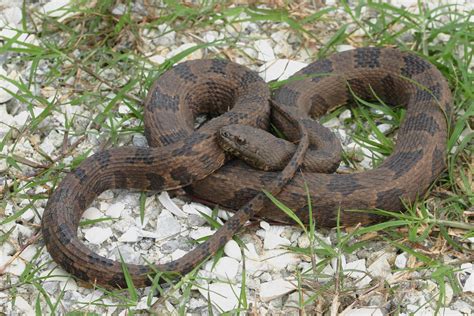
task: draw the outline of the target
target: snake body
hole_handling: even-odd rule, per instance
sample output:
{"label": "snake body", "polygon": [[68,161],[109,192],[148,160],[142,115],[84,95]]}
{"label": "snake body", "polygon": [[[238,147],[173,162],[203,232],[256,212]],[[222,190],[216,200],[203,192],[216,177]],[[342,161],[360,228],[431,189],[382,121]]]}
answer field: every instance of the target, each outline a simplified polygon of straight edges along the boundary
{"label": "snake body", "polygon": [[[185,274],[221,247],[254,215],[287,221],[260,193],[262,188],[268,188],[273,195],[279,192],[278,198],[296,211],[302,220],[307,220],[307,195],[303,184],[308,183],[317,224],[334,226],[337,210],[377,208],[396,210],[402,209],[402,200],[412,201],[424,192],[445,167],[445,146],[447,135],[447,123],[451,110],[451,96],[446,81],[434,66],[413,54],[389,48],[363,48],[337,54],[309,65],[296,75],[304,78],[289,83],[277,90],[273,98],[277,104],[272,111],[272,122],[292,141],[299,141],[298,149],[282,172],[257,171],[238,161],[226,162],[226,154],[216,143],[216,135],[225,125],[240,124],[267,129],[269,124],[269,92],[265,83],[253,72],[241,66],[221,60],[202,60],[181,63],[162,75],[151,88],[145,103],[145,132],[151,148],[126,147],[109,149],[95,154],[85,160],[62,180],[49,199],[42,221],[42,232],[48,250],[55,261],[79,279],[109,287],[125,287],[126,283],[121,264],[93,253],[77,238],[77,229],[82,213],[98,194],[111,188],[126,188],[161,191],[188,186],[194,195],[221,205],[240,210],[208,240],[177,261],[152,266],[126,265],[135,286],[148,286],[151,281],[147,275],[157,271]],[[308,143],[309,116],[318,116],[339,105],[352,100],[352,93],[366,99],[373,99],[372,88],[382,100],[389,103],[406,105],[406,116],[400,127],[395,152],[376,169],[361,173],[347,175],[306,172],[297,175],[285,186],[303,160]],[[358,213],[341,212],[341,224],[368,223],[382,219],[376,216]],[[197,130],[193,129],[194,117],[201,113],[221,114]]]}

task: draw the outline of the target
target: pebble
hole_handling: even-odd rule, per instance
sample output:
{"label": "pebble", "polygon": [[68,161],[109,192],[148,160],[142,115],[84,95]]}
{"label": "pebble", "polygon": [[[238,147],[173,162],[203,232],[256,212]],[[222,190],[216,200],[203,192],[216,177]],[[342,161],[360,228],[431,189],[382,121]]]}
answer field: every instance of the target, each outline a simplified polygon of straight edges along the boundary
{"label": "pebble", "polygon": [[20,8],[21,7],[12,6],[14,7],[4,8],[2,13],[3,17],[5,23],[4,26],[9,26],[12,28],[16,28],[20,25],[22,18],[22,12]]}
{"label": "pebble", "polygon": [[24,221],[28,222],[32,220],[35,216],[35,212],[31,209],[26,210],[21,216],[21,219]]}
{"label": "pebble", "polygon": [[30,261],[34,258],[38,251],[38,247],[35,245],[30,245],[22,251],[20,255],[20,256],[23,260]]}
{"label": "pebble", "polygon": [[[22,259],[17,258],[11,262],[6,269],[5,272],[9,274],[17,276],[21,276],[24,272],[26,267],[25,261],[24,263]],[[12,256],[0,256],[0,267],[4,265],[7,261],[11,260]]]}
{"label": "pebble", "polygon": [[158,197],[158,199],[163,206],[170,212],[176,216],[184,218],[186,215],[176,204],[170,197],[168,193],[169,192],[163,191]]}
{"label": "pebble", "polygon": [[361,259],[348,263],[343,266],[344,274],[344,275],[357,279],[365,277],[367,275],[366,260],[364,259]]}
{"label": "pebble", "polygon": [[130,227],[125,233],[121,235],[118,239],[121,242],[138,242],[141,238],[140,230],[138,228],[134,227]]}
{"label": "pebble", "polygon": [[241,261],[242,260],[242,256],[240,248],[237,243],[237,242],[232,239],[228,241],[224,247],[224,253],[228,256],[237,260],[237,261]]}
{"label": "pebble", "polygon": [[[19,88],[8,80],[2,78],[2,76],[6,77],[11,80],[18,80],[19,78],[19,74],[15,71],[13,71],[8,74],[7,73],[1,66],[0,68],[0,103],[4,103],[12,99],[13,97],[12,93],[14,94],[18,92]],[[2,118],[2,122],[3,120],[3,116]],[[16,126],[20,126],[22,125],[18,125]]]}
{"label": "pebble", "polygon": [[124,14],[126,12],[127,8],[124,4],[118,4],[113,8],[111,12],[113,15],[117,15],[120,16]]}
{"label": "pebble", "polygon": [[223,35],[215,31],[208,31],[204,33],[203,36],[204,41],[208,43],[213,42],[219,39],[223,38]]}
{"label": "pebble", "polygon": [[70,3],[70,0],[57,0],[53,1],[50,1],[44,4],[42,8],[43,13],[48,15],[52,17],[60,17],[64,18],[64,14],[67,12],[67,9]]}
{"label": "pebble", "polygon": [[328,128],[335,128],[340,126],[341,124],[338,118],[336,117],[335,117],[324,123],[323,122],[323,126],[327,127]]}
{"label": "pebble", "polygon": [[121,202],[116,202],[108,207],[106,211],[106,215],[113,218],[119,218],[124,210],[125,208],[125,204]]}
{"label": "pebble", "polygon": [[209,207],[195,203],[191,203],[183,205],[183,211],[188,214],[192,214],[196,215],[201,216],[201,212],[202,213],[208,216],[212,216],[212,211]]}
{"label": "pebble", "polygon": [[176,41],[176,32],[172,30],[171,30],[170,26],[169,26],[165,24],[162,24],[158,26],[158,30],[160,34],[160,35],[154,38],[153,39],[153,43],[158,46],[170,47],[171,46],[175,45]]}
{"label": "pebble", "polygon": [[381,133],[386,134],[390,131],[391,131],[392,127],[392,125],[384,123],[382,124],[377,125],[377,127]]}
{"label": "pebble", "polygon": [[368,316],[366,315],[375,316],[384,316],[384,314],[381,309],[380,309],[376,307],[365,307],[367,308],[362,308],[345,310],[344,312],[339,315],[344,316]]}
{"label": "pebble", "polygon": [[454,292],[453,289],[449,283],[445,283],[445,292],[443,305],[445,306],[449,306],[451,303],[453,299]]}
{"label": "pebble", "polygon": [[147,147],[148,144],[147,141],[146,137],[140,134],[135,134],[134,136],[133,134],[132,141],[133,145],[137,147]]}
{"label": "pebble", "polygon": [[26,315],[35,315],[35,311],[31,305],[24,299],[20,296],[17,295],[14,300],[15,306],[18,310],[19,311],[23,312]]}
{"label": "pebble", "polygon": [[340,45],[336,46],[336,50],[339,52],[341,52],[351,50],[355,48],[351,45],[347,45],[343,44],[344,45]]}
{"label": "pebble", "polygon": [[282,249],[276,249],[274,250],[270,250],[266,252],[262,259],[264,262],[272,267],[274,271],[278,271],[284,269],[290,265],[297,265],[300,261],[300,257],[294,254]]}
{"label": "pebble", "polygon": [[[172,58],[180,53],[185,51],[196,46],[196,44],[192,43],[186,43],[176,48],[171,51],[166,55],[166,59],[168,59]],[[198,49],[187,55],[184,59],[185,60],[189,60],[200,59],[204,56],[202,56],[202,50]]]}
{"label": "pebble", "polygon": [[310,245],[310,241],[309,237],[305,234],[303,234],[298,238],[297,242],[299,247],[302,248],[308,248]]}
{"label": "pebble", "polygon": [[352,114],[350,110],[347,109],[340,113],[342,114],[339,115],[339,119],[342,123],[343,122],[352,118]]}
{"label": "pebble", "polygon": [[474,293],[474,273],[471,273],[467,280],[466,281],[463,287],[463,292],[465,292]]}
{"label": "pebble", "polygon": [[204,227],[200,227],[192,231],[189,235],[189,236],[195,240],[200,239],[204,237],[210,236],[210,235],[214,234],[215,230],[213,230],[209,227],[208,226]]}
{"label": "pebble", "polygon": [[278,279],[263,283],[262,282],[260,290],[260,297],[262,301],[267,302],[273,300],[286,294],[291,292],[297,288],[294,283],[283,279]]}
{"label": "pebble", "polygon": [[283,231],[284,227],[272,226],[271,228],[265,231],[264,244],[264,249],[272,249],[281,248],[281,246],[287,246],[291,245],[291,243],[288,239],[280,237],[280,235]]}
{"label": "pebble", "polygon": [[84,229],[83,232],[86,239],[92,244],[100,245],[102,243],[106,240],[113,235],[113,233],[110,227],[103,228],[101,227],[95,227],[88,229]]}
{"label": "pebble", "polygon": [[261,77],[267,82],[278,80],[283,80],[288,79],[291,75],[308,65],[305,63],[299,62],[286,59],[278,59],[276,60],[272,60],[267,62],[260,67],[258,71]]}
{"label": "pebble", "polygon": [[238,299],[240,291],[241,290],[240,285],[236,285],[225,283],[216,282],[216,283],[209,284],[208,289],[200,287],[198,289],[201,294],[206,300],[210,299],[209,303],[213,305],[222,312],[226,312],[232,310],[238,306],[239,299]]}
{"label": "pebble", "polygon": [[398,255],[397,255],[395,259],[395,266],[400,269],[402,269],[406,268],[407,261],[408,261],[407,257],[405,253],[403,253]]}
{"label": "pebble", "polygon": [[267,62],[275,60],[275,56],[272,45],[272,41],[268,39],[261,39],[263,40],[258,40],[254,42],[254,47],[258,53],[257,55],[257,59],[264,62]]}
{"label": "pebble", "polygon": [[180,233],[181,229],[181,224],[170,212],[165,209],[163,209],[157,220],[156,228],[157,238],[160,239],[165,239]]}
{"label": "pebble", "polygon": [[103,215],[101,211],[98,208],[94,207],[90,207],[83,213],[82,218],[84,219],[93,220],[98,219],[103,217]]}
{"label": "pebble", "polygon": [[152,62],[158,65],[160,65],[166,61],[166,58],[162,56],[157,54],[157,55],[150,56],[148,59]]}
{"label": "pebble", "polygon": [[371,276],[382,279],[389,279],[391,276],[391,269],[390,265],[385,257],[381,257],[371,264],[367,269],[367,270]]}
{"label": "pebble", "polygon": [[214,266],[214,261],[212,260],[208,261],[205,266],[206,270],[214,273],[215,277],[223,281],[227,281],[234,282],[238,272],[240,265],[238,261],[232,258],[228,257],[221,257]]}

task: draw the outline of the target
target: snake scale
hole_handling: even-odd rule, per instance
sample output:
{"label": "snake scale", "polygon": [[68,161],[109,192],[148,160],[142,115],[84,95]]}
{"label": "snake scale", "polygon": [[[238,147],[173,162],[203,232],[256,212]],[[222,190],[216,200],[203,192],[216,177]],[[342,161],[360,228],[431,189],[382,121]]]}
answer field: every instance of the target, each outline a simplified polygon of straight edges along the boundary
{"label": "snake scale", "polygon": [[[55,261],[79,279],[107,287],[126,287],[122,264],[93,253],[77,238],[77,228],[82,214],[95,197],[107,189],[126,188],[161,191],[183,187],[196,197],[239,211],[206,241],[180,259],[168,263],[146,266],[126,264],[135,286],[145,286],[151,283],[150,274],[165,271],[182,275],[190,271],[200,262],[216,252],[254,215],[284,222],[290,221],[260,193],[265,188],[278,195],[278,199],[293,209],[302,220],[307,221],[308,200],[304,185],[308,186],[317,224],[321,226],[335,225],[338,210],[379,208],[389,210],[402,210],[404,201],[410,202],[421,196],[444,169],[448,124],[452,109],[452,98],[447,82],[433,65],[412,53],[390,48],[360,48],[336,54],[311,64],[294,75],[299,80],[291,80],[276,91],[272,97],[274,106],[270,107],[270,93],[266,84],[253,72],[242,66],[222,60],[200,60],[180,63],[164,74],[154,83],[145,101],[145,132],[151,148],[124,147],[108,149],[95,154],[85,160],[62,180],[50,197],[43,216],[42,231],[46,247]],[[308,132],[316,127],[309,117],[317,117],[338,106],[352,101],[355,95],[367,100],[375,100],[374,91],[378,98],[392,105],[406,106],[406,115],[399,129],[394,152],[376,169],[354,174],[328,174],[306,169],[304,155],[308,146]],[[298,143],[297,150],[282,171],[259,171],[237,160],[232,160],[216,143],[217,134],[226,125],[241,124],[268,130],[271,112],[271,121],[290,140]],[[365,224],[383,220],[379,215],[340,211],[340,220],[342,225]],[[314,151],[334,160],[324,168],[331,170],[338,159],[338,147],[326,153],[321,143]],[[221,114],[194,131],[194,118],[201,113]],[[293,174],[301,164],[305,167],[301,173]]]}

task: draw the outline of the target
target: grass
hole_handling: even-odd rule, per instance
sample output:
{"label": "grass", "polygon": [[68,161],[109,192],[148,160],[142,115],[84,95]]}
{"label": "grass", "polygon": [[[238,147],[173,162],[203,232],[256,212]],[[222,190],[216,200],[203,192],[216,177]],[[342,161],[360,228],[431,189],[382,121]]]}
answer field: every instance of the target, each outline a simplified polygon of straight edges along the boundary
{"label": "grass", "polygon": [[[455,275],[461,263],[472,261],[472,246],[466,239],[474,237],[472,222],[474,198],[472,183],[472,124],[474,91],[472,69],[474,26],[470,21],[474,12],[458,11],[451,5],[440,5],[429,8],[420,1],[417,13],[378,1],[360,1],[351,7],[344,2],[336,7],[315,8],[315,3],[283,1],[287,9],[272,7],[234,7],[223,1],[203,1],[194,5],[168,0],[162,5],[147,9],[147,16],[135,15],[132,1],[125,3],[123,15],[113,15],[109,10],[119,2],[107,0],[98,2],[78,1],[66,12],[71,16],[65,19],[45,15],[36,9],[23,5],[23,18],[14,37],[4,37],[0,52],[11,63],[29,69],[16,81],[1,75],[17,88],[9,91],[16,101],[8,104],[9,111],[26,110],[31,117],[21,126],[8,126],[0,142],[1,157],[7,166],[0,174],[2,180],[0,208],[1,245],[12,243],[18,256],[30,245],[36,249],[29,260],[23,260],[24,268],[20,276],[2,273],[0,286],[9,306],[27,292],[35,303],[31,305],[37,314],[102,312],[113,307],[133,313],[137,310],[157,312],[169,301],[180,315],[189,312],[196,297],[195,287],[207,287],[197,269],[164,290],[155,285],[162,297],[153,299],[153,293],[132,288],[118,291],[99,290],[79,307],[70,309],[71,302],[79,300],[68,293],[63,282],[59,296],[51,296],[47,281],[57,274],[43,275],[44,271],[53,267],[41,242],[37,242],[38,221],[50,192],[68,171],[73,169],[94,150],[129,143],[134,135],[143,134],[143,117],[142,102],[153,80],[177,62],[198,56],[228,58],[255,68],[261,63],[245,50],[256,39],[267,38],[278,29],[288,31],[292,39],[295,53],[284,58],[307,61],[330,55],[342,44],[357,46],[396,46],[414,51],[437,66],[448,80],[454,96],[455,116],[448,141],[448,168],[427,193],[402,214],[378,211],[391,217],[391,221],[370,226],[324,231],[335,238],[332,246],[322,239],[312,222],[306,228],[289,208],[279,205],[297,223],[310,242],[308,247],[289,246],[288,252],[310,257],[311,269],[295,271],[299,305],[288,311],[304,314],[316,309],[332,313],[344,310],[354,300],[363,306],[365,293],[375,293],[374,287],[358,289],[342,269],[342,262],[374,244],[381,243],[409,256],[410,264],[405,270],[391,272],[406,279],[391,284],[375,283],[391,298],[390,314],[406,312],[403,285],[432,279],[437,285],[433,298],[435,311],[442,311],[449,286],[458,299],[465,299]],[[368,149],[376,166],[392,150],[394,132],[384,136],[376,126],[381,123],[390,123],[396,131],[405,111],[359,100],[357,106],[351,107],[352,119],[346,124],[354,127],[352,134],[354,141]],[[156,65],[148,58],[154,55],[166,56],[169,50],[165,45],[155,45],[150,41],[162,39],[173,32],[177,35],[175,43],[191,41],[196,44]],[[236,293],[240,310],[270,308],[265,302],[252,305],[254,292],[249,290],[249,278],[245,273],[248,259],[244,259],[240,293]],[[41,139],[57,128],[64,137],[60,150],[49,154],[41,146]],[[318,282],[322,272],[333,261],[336,272],[327,282]],[[202,40],[204,31],[215,30],[226,36],[208,43]],[[144,193],[140,199],[140,218],[155,210],[146,209]],[[95,221],[84,221],[82,225],[99,224],[109,225],[108,217]],[[345,161],[351,166],[359,166],[352,156],[346,155]],[[22,236],[16,223],[28,226],[30,230]],[[25,221],[23,216],[32,210],[36,220]],[[210,303],[197,311],[215,313]],[[257,24],[263,32],[247,31],[253,23]],[[213,217],[204,216],[212,227],[219,225]],[[36,40],[28,43],[20,39],[25,33]],[[245,241],[238,240],[245,258]],[[336,116],[341,110],[337,110],[322,120]],[[222,257],[222,252],[214,258],[214,264]],[[366,10],[376,13],[368,19]],[[248,241],[248,233],[240,237]]]}

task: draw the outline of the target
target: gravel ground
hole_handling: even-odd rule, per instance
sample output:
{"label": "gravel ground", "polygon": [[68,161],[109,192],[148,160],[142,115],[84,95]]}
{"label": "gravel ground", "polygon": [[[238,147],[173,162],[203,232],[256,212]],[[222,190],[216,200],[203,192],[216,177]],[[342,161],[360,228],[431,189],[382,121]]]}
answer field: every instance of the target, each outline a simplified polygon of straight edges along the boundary
{"label": "gravel ground", "polygon": [[[99,289],[84,288],[51,260],[38,233],[42,213],[47,200],[42,198],[54,185],[54,178],[31,185],[31,178],[47,179],[38,171],[50,164],[74,165],[75,158],[101,150],[113,138],[115,147],[127,144],[146,146],[146,140],[141,131],[142,123],[127,102],[120,100],[113,105],[115,110],[108,119],[107,126],[123,125],[127,132],[114,134],[112,128],[99,129],[90,120],[109,106],[105,102],[93,107],[70,100],[79,91],[101,91],[110,100],[119,94],[106,84],[96,85],[94,77],[84,71],[74,76],[58,76],[61,80],[50,80],[51,71],[56,67],[60,71],[74,66],[70,60],[59,66],[45,59],[33,60],[16,58],[23,53],[20,49],[0,55],[0,147],[3,157],[17,157],[17,163],[0,158],[0,168],[3,202],[0,206],[1,233],[0,252],[0,312],[6,315],[46,313],[58,302],[54,310],[59,314],[75,310],[117,315],[154,310],[164,314],[182,314],[203,315],[234,310],[239,306],[243,275],[248,310],[254,315],[301,314],[301,300],[308,300],[307,313],[339,311],[344,315],[432,315],[437,311],[442,315],[471,315],[473,310],[474,272],[472,253],[465,250],[452,250],[442,238],[426,238],[415,241],[420,254],[435,255],[454,268],[454,289],[451,282],[438,282],[433,276],[439,267],[420,269],[420,258],[373,233],[351,238],[350,231],[318,230],[315,248],[322,250],[328,247],[334,251],[333,257],[303,254],[289,249],[308,249],[310,238],[298,227],[277,225],[263,221],[254,223],[239,236],[243,248],[235,241],[229,241],[217,263],[209,260],[198,270],[192,285],[179,287],[162,302],[148,293],[149,289],[141,290],[133,307],[124,308],[126,293],[118,298]],[[120,253],[126,261],[135,263],[162,262],[177,259],[193,248],[194,243],[214,232],[201,213],[213,216],[222,224],[231,214],[220,209],[216,214],[209,207],[184,199],[172,198],[166,193],[144,195],[134,192],[115,190],[103,193],[85,212],[82,220],[114,219],[80,227],[79,235],[89,247],[101,255],[118,261]],[[197,31],[175,29],[165,23],[152,28],[139,29],[142,41],[136,55],[158,66],[191,47],[228,38],[236,39],[236,45],[208,46],[188,54],[184,60],[215,56],[221,53],[232,60],[259,72],[266,81],[283,80],[312,61],[315,55],[350,18],[346,11],[339,9],[328,13],[329,19],[315,22],[314,31],[319,32],[318,42],[308,38],[296,37],[285,22],[253,22],[243,13],[240,21],[224,27],[212,26]],[[0,1],[0,41],[17,36],[17,42],[43,47],[48,40],[65,41],[64,34],[58,31],[46,40],[40,39],[43,15],[61,22],[76,18],[78,13],[62,11],[68,0],[34,2],[25,5],[25,12],[36,12],[26,26],[36,32],[22,32],[22,1]],[[324,124],[338,135],[347,154],[354,158],[351,164],[342,164],[339,171],[371,169],[379,157],[352,137],[357,126],[352,111],[345,109],[327,118]],[[381,133],[394,139],[394,118],[375,109],[372,114]],[[118,69],[100,72],[100,77],[116,86],[128,84]],[[338,52],[364,44],[364,33],[354,29],[350,42],[335,46]],[[149,16],[150,12],[141,1],[131,3],[132,17]],[[390,4],[417,13],[417,0],[397,0]],[[109,10],[118,20],[128,12],[127,5],[118,3]],[[25,88],[38,100],[30,103],[17,97]],[[319,272],[310,280],[301,278],[301,274],[313,268],[315,262]],[[459,11],[473,10],[471,1],[457,1]],[[462,241],[464,249],[474,250],[474,237]],[[350,253],[346,248],[363,240],[364,246]],[[124,38],[116,49],[124,50],[132,43]],[[24,128],[37,121],[39,125],[33,134]],[[20,194],[11,197],[5,191],[15,186]],[[409,44],[418,34],[407,32],[405,40]],[[128,93],[137,97],[142,95],[138,87]],[[377,135],[371,134],[367,138],[379,143]],[[367,9],[363,16],[370,18],[373,11]],[[52,104],[57,108],[52,112],[44,104]],[[461,136],[465,137],[473,131],[466,129]],[[442,303],[438,305],[440,293],[444,293]],[[426,5],[435,7],[441,4],[432,2]],[[326,6],[334,5],[334,1],[326,1]],[[442,42],[447,40],[441,36],[435,40]],[[21,87],[13,82],[28,83]],[[35,66],[35,77],[30,76]]]}

